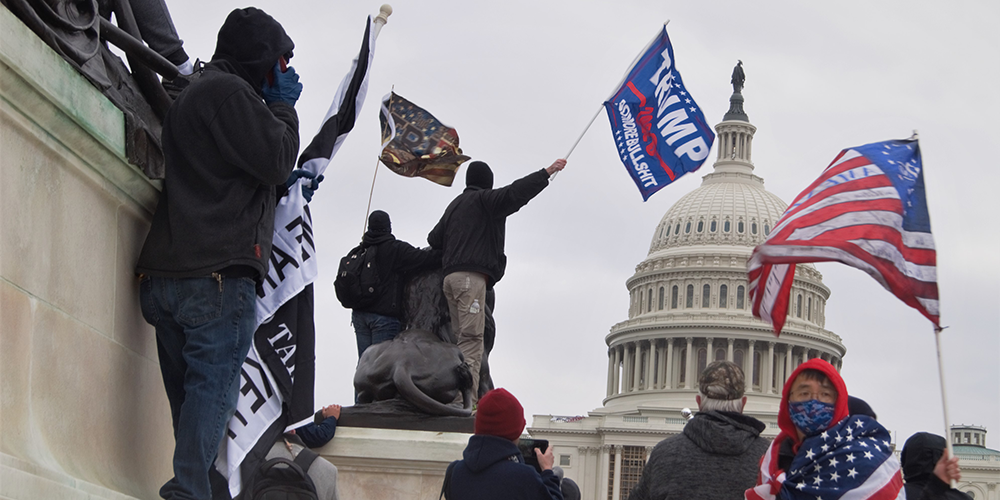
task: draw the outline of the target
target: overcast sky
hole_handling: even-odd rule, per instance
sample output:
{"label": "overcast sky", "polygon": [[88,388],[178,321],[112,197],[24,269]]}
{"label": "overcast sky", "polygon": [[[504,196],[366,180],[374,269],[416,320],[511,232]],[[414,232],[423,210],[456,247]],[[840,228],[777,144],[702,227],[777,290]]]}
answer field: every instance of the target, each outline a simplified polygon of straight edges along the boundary
{"label": "overcast sky", "polygon": [[[317,367],[316,404],[350,404],[357,353],[349,312],[339,305],[331,288],[339,258],[360,241],[379,147],[378,102],[392,88],[458,130],[464,152],[493,166],[498,187],[562,158],[634,58],[667,19],[678,71],[711,125],[719,122],[728,108],[731,69],[740,58],[746,71],[745,110],[756,127],[753,161],[768,190],[788,202],[815,179],[841,149],[920,133],[927,193],[938,256],[944,358],[951,422],[988,426],[988,447],[1000,450],[1000,246],[996,119],[1000,117],[998,1],[804,2],[523,1],[487,2],[410,0],[393,2],[394,13],[379,38],[363,115],[330,167],[312,205],[321,270],[316,286]],[[520,398],[530,421],[533,414],[583,415],[600,406],[605,395],[607,366],[605,337],[612,325],[627,319],[628,292],[624,284],[647,254],[654,229],[666,211],[712,171],[711,161],[644,202],[616,154],[606,115],[602,112],[569,160],[566,171],[507,223],[507,274],[497,286],[497,343],[491,359],[495,381]],[[917,430],[944,433],[932,325],[860,271],[838,264],[818,265],[832,294],[826,309],[827,328],[841,336],[847,348],[843,371],[850,393],[868,400],[900,443]],[[293,63],[305,87],[297,106],[303,147],[315,133],[337,86],[360,47],[366,15],[377,13],[380,3],[281,0],[255,3],[280,21],[296,44]],[[371,208],[389,212],[397,238],[425,247],[427,234],[464,183],[464,166],[452,188],[401,177],[380,166]],[[248,5],[230,0],[168,0],[175,22],[190,56],[210,59],[218,29],[231,9]]]}

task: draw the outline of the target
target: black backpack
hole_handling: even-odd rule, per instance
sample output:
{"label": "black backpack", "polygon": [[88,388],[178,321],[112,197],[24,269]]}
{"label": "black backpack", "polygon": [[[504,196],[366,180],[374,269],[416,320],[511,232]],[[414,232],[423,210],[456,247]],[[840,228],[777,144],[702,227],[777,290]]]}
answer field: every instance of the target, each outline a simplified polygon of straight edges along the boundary
{"label": "black backpack", "polygon": [[375,304],[379,297],[380,279],[376,264],[377,246],[364,247],[360,245],[350,251],[347,256],[341,259],[334,285],[337,298],[345,308],[355,309],[368,307]]}
{"label": "black backpack", "polygon": [[310,467],[319,455],[304,447],[293,461],[280,457],[268,460],[261,465],[247,483],[240,496],[240,500],[319,500],[315,485],[312,480],[307,474]]}

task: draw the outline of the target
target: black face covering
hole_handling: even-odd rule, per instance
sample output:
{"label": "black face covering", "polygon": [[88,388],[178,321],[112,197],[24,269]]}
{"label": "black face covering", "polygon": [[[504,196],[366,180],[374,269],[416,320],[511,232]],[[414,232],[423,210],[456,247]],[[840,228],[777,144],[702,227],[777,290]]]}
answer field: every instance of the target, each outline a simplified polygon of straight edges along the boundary
{"label": "black face covering", "polygon": [[221,59],[229,62],[239,69],[242,77],[256,89],[260,87],[267,73],[272,69],[282,56],[291,56],[294,44],[281,25],[277,21],[260,9],[250,7],[242,9],[237,9],[230,13],[219,32],[216,49],[213,60]]}

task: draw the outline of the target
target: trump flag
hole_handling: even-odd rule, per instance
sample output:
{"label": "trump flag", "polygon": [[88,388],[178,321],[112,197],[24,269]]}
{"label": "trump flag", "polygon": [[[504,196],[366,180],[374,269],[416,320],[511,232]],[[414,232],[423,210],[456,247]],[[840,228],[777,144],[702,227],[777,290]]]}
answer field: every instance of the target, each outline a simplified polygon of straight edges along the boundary
{"label": "trump flag", "polygon": [[936,275],[936,253],[925,195],[922,164],[918,142],[914,140],[891,140],[843,150],[815,182],[801,192],[778,221],[767,239],[755,249],[747,266],[753,315],[773,324],[776,334],[780,333],[788,310],[789,296],[796,263],[827,261],[837,261],[865,271],[904,302],[919,311],[935,324],[939,326],[939,308]]}
{"label": "trump flag", "polygon": [[673,52],[665,25],[628,71],[621,85],[604,104],[609,118],[620,158],[639,189],[645,202],[654,193],[686,173],[697,170],[708,157],[715,135],[707,123],[701,110],[687,90],[675,66]]}

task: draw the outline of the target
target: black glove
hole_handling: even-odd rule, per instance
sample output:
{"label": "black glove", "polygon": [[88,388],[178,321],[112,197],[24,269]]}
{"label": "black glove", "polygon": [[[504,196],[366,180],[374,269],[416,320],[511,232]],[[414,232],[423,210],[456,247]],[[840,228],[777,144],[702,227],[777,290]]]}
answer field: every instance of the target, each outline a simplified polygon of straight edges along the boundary
{"label": "black glove", "polygon": [[303,87],[299,82],[299,78],[293,67],[287,67],[286,71],[282,72],[280,68],[280,63],[276,63],[273,69],[273,83],[270,83],[267,78],[262,84],[262,93],[265,103],[270,104],[276,102],[285,102],[294,107],[301,93]]}

